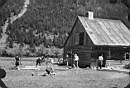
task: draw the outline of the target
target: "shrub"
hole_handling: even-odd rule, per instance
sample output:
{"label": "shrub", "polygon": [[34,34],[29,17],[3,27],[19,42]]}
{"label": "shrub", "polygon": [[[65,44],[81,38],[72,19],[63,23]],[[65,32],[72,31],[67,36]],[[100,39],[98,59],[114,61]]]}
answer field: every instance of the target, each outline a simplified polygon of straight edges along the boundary
{"label": "shrub", "polygon": [[126,65],[125,64],[124,68],[129,69],[130,69],[130,63]]}
{"label": "shrub", "polygon": [[0,49],[0,55],[3,56],[8,56],[8,55],[5,49]]}
{"label": "shrub", "polygon": [[114,4],[117,3],[117,0],[109,0],[110,2],[110,3]]}
{"label": "shrub", "polygon": [[7,55],[10,56],[14,56],[18,55],[23,56],[29,56],[30,55],[29,46],[27,45],[23,45],[21,48],[20,44],[13,43],[13,48],[9,48],[9,46],[6,50],[6,55],[7,53],[6,57]]}

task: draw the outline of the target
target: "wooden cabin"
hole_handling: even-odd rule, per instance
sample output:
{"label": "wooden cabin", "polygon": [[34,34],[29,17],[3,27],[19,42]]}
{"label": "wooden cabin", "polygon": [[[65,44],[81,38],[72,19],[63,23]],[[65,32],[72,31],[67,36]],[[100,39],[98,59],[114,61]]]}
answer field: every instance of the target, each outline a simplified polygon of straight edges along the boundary
{"label": "wooden cabin", "polygon": [[72,54],[77,53],[79,57],[79,65],[80,67],[89,65],[90,64],[93,62],[96,62],[97,58],[98,58],[99,54],[103,54],[104,60],[104,67],[105,65],[106,60],[120,60],[129,59],[130,51],[130,30],[119,20],[102,19],[100,18],[86,17],[78,16],[73,26],[69,36],[65,43],[64,48],[64,61],[66,58],[67,53],[69,56],[69,63],[71,66],[73,62],[73,58]]}

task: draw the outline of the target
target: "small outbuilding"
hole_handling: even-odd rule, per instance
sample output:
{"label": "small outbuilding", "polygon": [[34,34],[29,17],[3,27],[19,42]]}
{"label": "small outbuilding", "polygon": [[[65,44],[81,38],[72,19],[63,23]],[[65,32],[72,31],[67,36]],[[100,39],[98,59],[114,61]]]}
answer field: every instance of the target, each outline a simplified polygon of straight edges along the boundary
{"label": "small outbuilding", "polygon": [[69,56],[69,64],[73,65],[72,64],[73,62],[73,58],[72,54],[77,53],[79,57],[79,66],[86,66],[94,62],[98,59],[98,56],[102,54],[104,58],[104,65],[105,67],[106,60],[120,60],[129,59],[130,51],[130,30],[124,25],[122,21],[118,20],[105,19],[97,18],[93,18],[93,14],[92,12],[89,13],[89,17],[78,16],[67,39],[64,46],[64,61],[66,58],[67,53]]}

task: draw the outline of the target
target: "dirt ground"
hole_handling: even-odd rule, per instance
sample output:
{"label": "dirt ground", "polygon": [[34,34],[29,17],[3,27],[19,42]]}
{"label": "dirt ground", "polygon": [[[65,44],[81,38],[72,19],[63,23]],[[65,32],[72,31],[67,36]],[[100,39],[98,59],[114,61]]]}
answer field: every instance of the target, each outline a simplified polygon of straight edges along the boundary
{"label": "dirt ground", "polygon": [[[99,71],[92,70],[88,69],[80,69],[82,68],[75,70],[77,69],[72,69],[66,70],[64,66],[60,66],[54,65],[55,71],[56,71],[56,75],[52,77],[50,76],[33,76],[30,74],[35,73],[43,72],[44,70],[45,69],[37,70],[13,70],[11,69],[14,65],[13,61],[7,60],[9,61],[4,60],[4,61],[0,59],[0,66],[2,67],[6,70],[7,74],[5,78],[1,80],[5,83],[8,88],[125,88],[130,82],[130,77],[126,74],[117,72]],[[33,61],[22,61],[22,66],[34,66],[35,64],[35,62]],[[129,88],[130,88],[130,87],[126,87]],[[44,68],[44,65],[43,66]]]}

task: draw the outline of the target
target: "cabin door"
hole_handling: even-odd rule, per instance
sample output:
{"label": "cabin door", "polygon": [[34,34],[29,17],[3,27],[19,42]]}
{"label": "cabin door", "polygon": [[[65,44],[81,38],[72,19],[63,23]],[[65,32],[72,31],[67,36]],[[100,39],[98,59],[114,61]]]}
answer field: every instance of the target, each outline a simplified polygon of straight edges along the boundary
{"label": "cabin door", "polygon": [[125,60],[126,60],[130,59],[130,53],[128,52],[126,52],[125,55]]}

